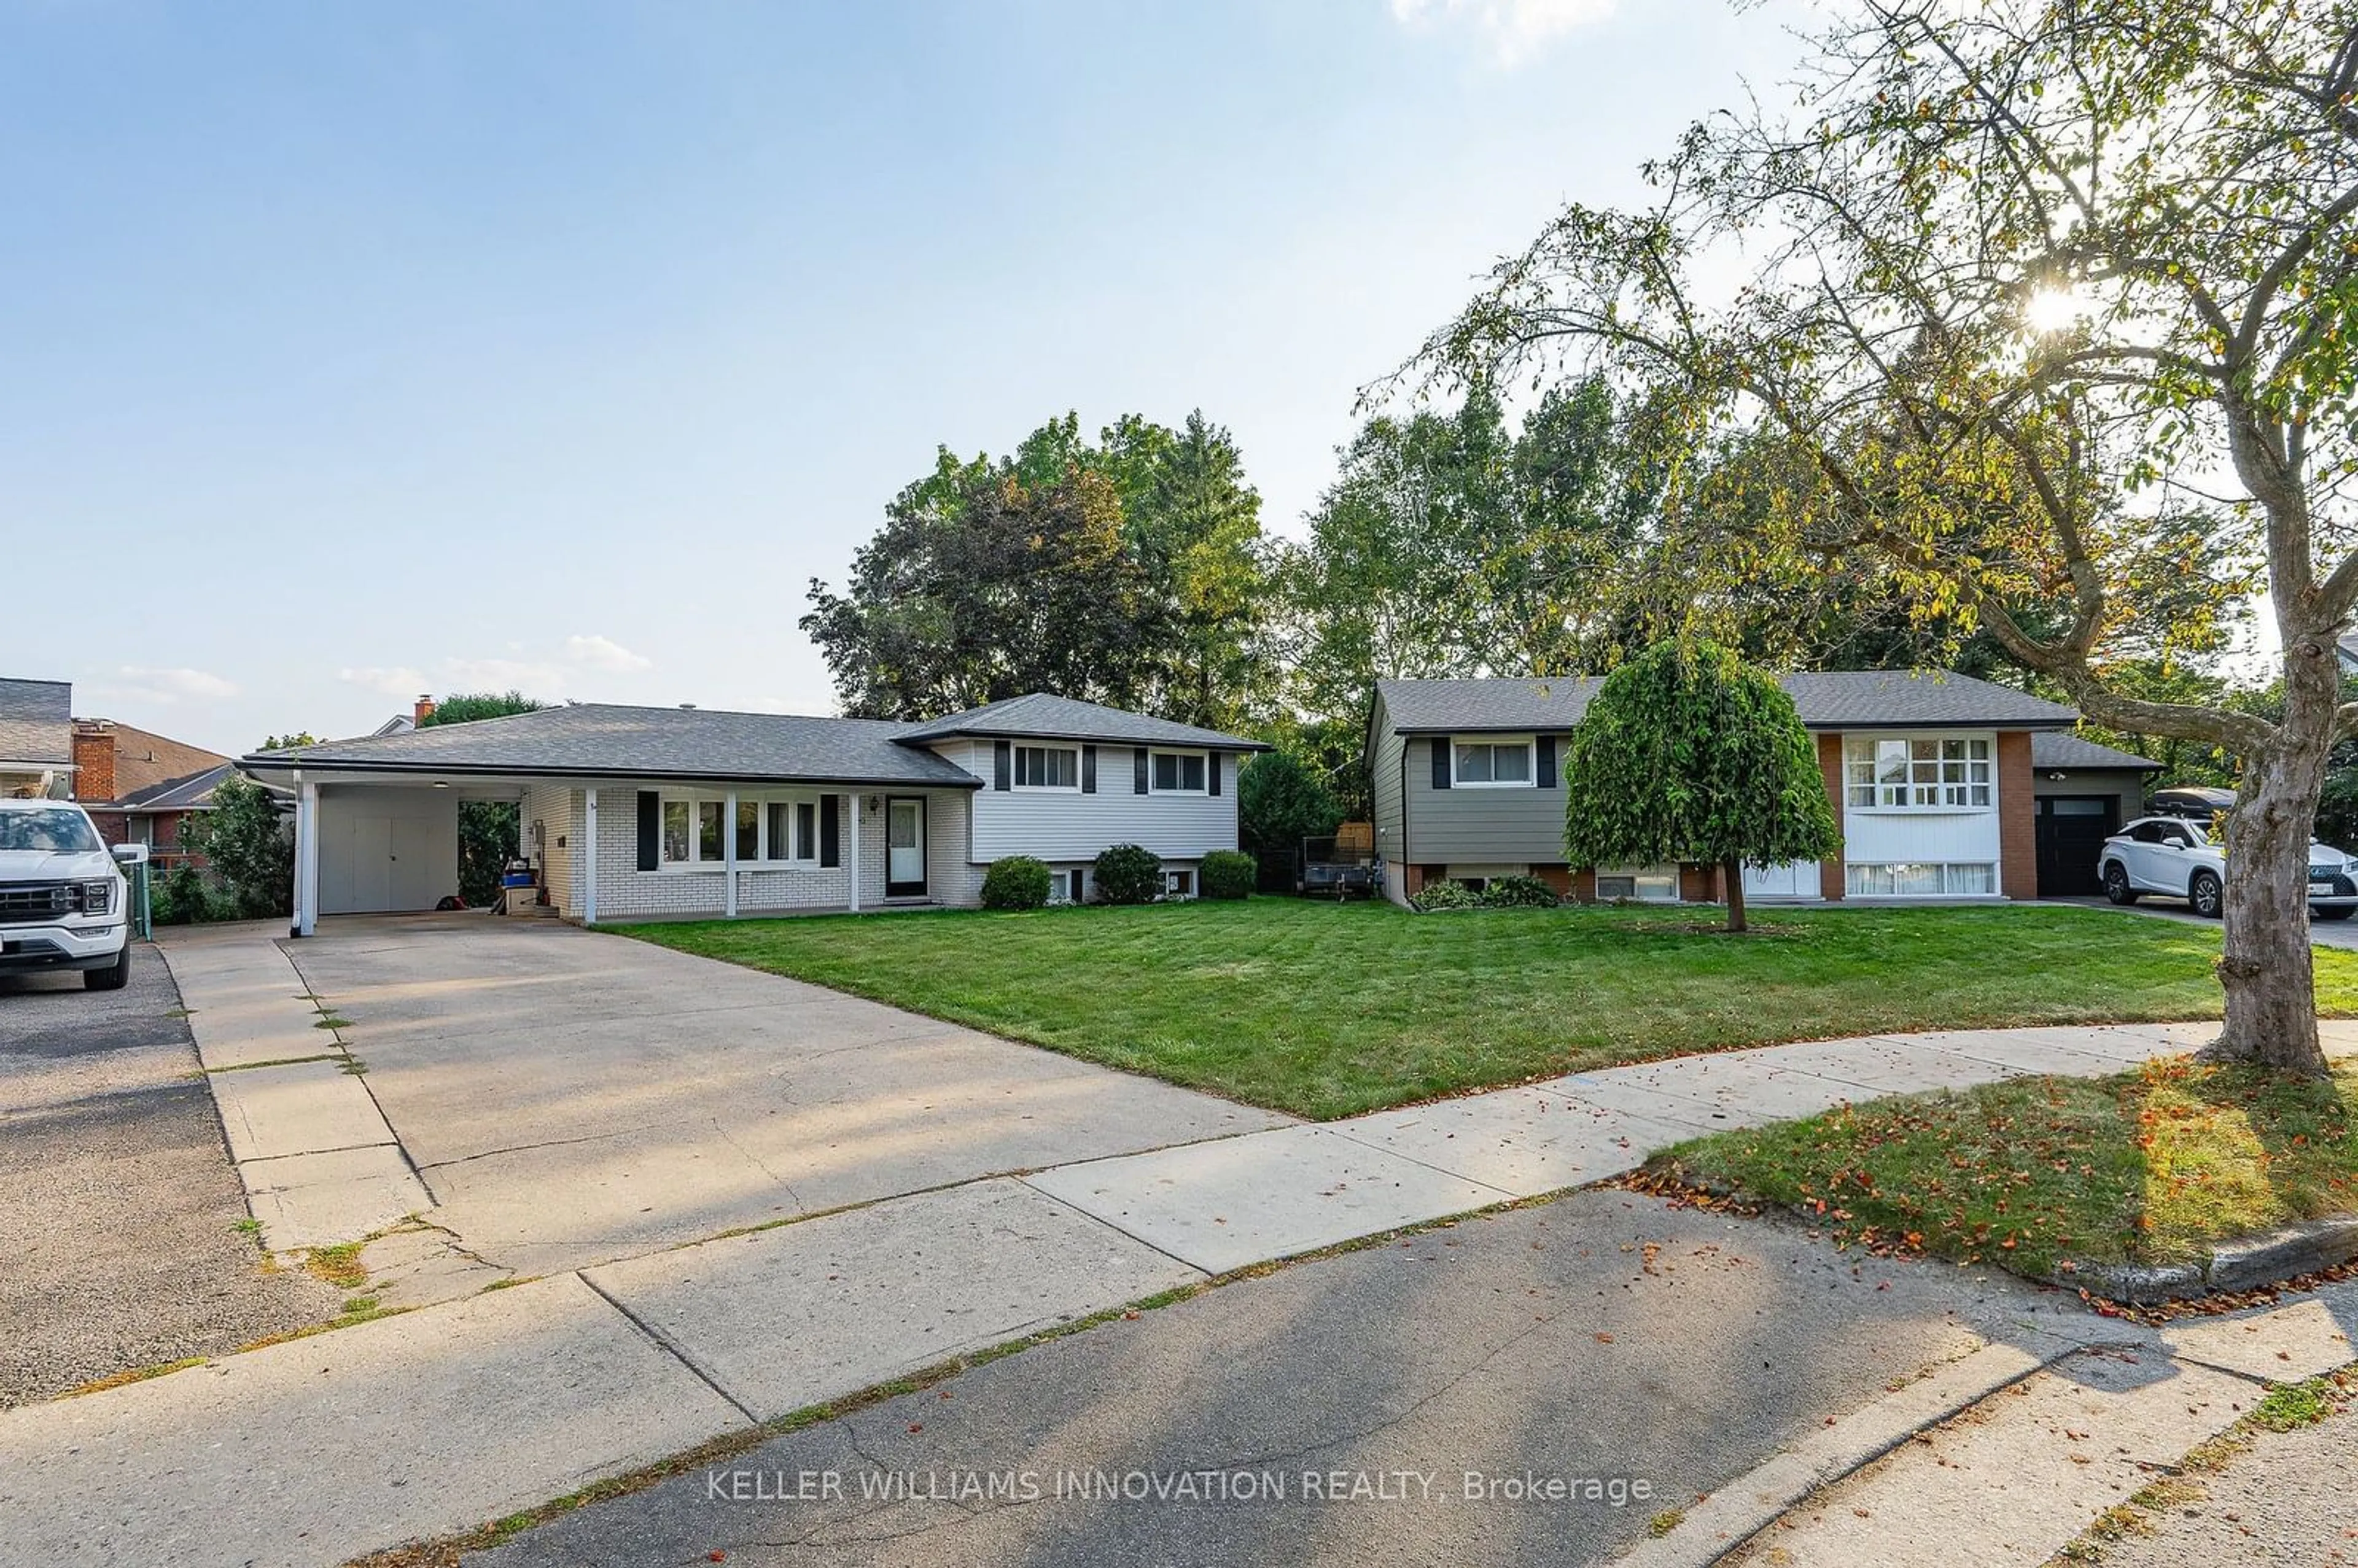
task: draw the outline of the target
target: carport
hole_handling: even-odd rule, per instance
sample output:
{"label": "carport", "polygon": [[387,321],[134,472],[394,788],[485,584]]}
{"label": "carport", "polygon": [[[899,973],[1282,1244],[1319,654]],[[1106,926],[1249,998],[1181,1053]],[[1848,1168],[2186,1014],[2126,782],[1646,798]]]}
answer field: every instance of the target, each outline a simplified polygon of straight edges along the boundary
{"label": "carport", "polygon": [[978,903],[981,871],[970,857],[970,799],[984,781],[931,748],[902,742],[904,725],[885,721],[575,704],[522,714],[249,755],[241,766],[296,797],[294,934],[311,936],[321,915],[422,913],[458,891],[460,806],[472,801],[516,804],[521,853],[531,863],[546,911],[591,925],[603,919],[701,917]]}
{"label": "carport", "polygon": [[398,775],[337,775],[330,783],[296,768],[288,777],[297,793],[295,931],[308,935],[320,914],[393,914],[431,911],[444,898],[459,892],[459,807],[462,802],[519,803],[525,798],[525,782],[479,779],[424,780]]}

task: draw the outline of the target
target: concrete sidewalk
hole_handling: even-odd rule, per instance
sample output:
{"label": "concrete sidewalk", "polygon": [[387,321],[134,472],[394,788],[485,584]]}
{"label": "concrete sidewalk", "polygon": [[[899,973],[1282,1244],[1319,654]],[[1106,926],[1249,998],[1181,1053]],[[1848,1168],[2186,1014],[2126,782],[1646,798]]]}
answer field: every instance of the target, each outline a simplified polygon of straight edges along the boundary
{"label": "concrete sidewalk", "polygon": [[347,1046],[287,953],[274,941],[256,939],[251,926],[225,925],[178,934],[165,952],[221,1114],[229,1150],[266,1247],[275,1253],[338,1243],[370,1234],[431,1206],[431,1199],[364,1082]]}
{"label": "concrete sidewalk", "polygon": [[[862,1390],[919,1367],[1227,1271],[1617,1173],[1665,1142],[1893,1092],[2046,1072],[2076,1075],[2113,1070],[2198,1044],[2214,1025],[2180,1024],[1875,1037],[1671,1059],[1314,1127],[1289,1127],[954,1186],[569,1273],[245,1355],[146,1382],[0,1414],[0,1563],[169,1561],[179,1563],[314,1564],[471,1527],[752,1422]],[[264,1005],[269,978],[222,976],[212,1004]],[[2336,1050],[2358,1050],[2358,1023],[2323,1024]]]}

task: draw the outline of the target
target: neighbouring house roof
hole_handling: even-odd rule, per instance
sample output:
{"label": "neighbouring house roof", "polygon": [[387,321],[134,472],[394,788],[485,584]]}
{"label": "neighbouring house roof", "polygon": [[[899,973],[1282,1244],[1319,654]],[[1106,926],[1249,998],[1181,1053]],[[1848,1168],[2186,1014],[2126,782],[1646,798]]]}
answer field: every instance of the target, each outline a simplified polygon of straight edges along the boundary
{"label": "neighbouring house roof", "polygon": [[70,683],[0,677],[0,761],[38,764],[43,767],[68,768],[71,763],[71,691]]}
{"label": "neighbouring house roof", "polygon": [[416,729],[414,717],[409,713],[395,714],[371,732],[371,738],[407,732]]}
{"label": "neighbouring house roof", "polygon": [[224,759],[219,765],[174,779],[167,780],[119,796],[115,801],[103,804],[125,812],[154,813],[211,809],[217,786],[238,770],[235,763]]}
{"label": "neighbouring house roof", "polygon": [[[1943,671],[1798,672],[1779,677],[1807,727],[1821,730],[1878,728],[2063,728],[2078,721],[2075,709],[1973,677]],[[1400,733],[1565,730],[1577,724],[1602,677],[1573,676],[1554,679],[1492,678],[1381,680],[1377,687],[1392,730]]]}
{"label": "neighbouring house roof", "polygon": [[2129,752],[2092,741],[2071,733],[2061,731],[2035,731],[2031,739],[2031,762],[2035,770],[2091,769],[2131,769],[2151,772],[2163,771],[2160,763]]}
{"label": "neighbouring house roof", "polygon": [[901,721],[801,717],[687,708],[575,704],[507,716],[254,754],[244,760],[249,771],[276,776],[297,767],[321,772],[696,779],[977,787],[980,781],[930,751],[899,743],[910,726]]}
{"label": "neighbouring house roof", "polygon": [[75,730],[85,737],[112,738],[114,749],[113,780],[114,798],[117,803],[158,785],[221,767],[231,762],[227,756],[112,719],[74,719]]}
{"label": "neighbouring house roof", "polygon": [[1036,738],[1134,744],[1184,746],[1241,752],[1269,751],[1268,743],[1042,692],[1005,699],[944,718],[904,727],[899,740],[911,744],[957,737]]}

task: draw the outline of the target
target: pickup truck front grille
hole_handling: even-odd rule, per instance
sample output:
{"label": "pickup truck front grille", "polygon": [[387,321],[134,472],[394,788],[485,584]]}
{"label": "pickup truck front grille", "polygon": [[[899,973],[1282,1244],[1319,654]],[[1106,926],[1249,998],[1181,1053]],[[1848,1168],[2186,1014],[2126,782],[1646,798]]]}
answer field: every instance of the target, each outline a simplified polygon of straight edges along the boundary
{"label": "pickup truck front grille", "polygon": [[78,888],[70,882],[48,883],[0,883],[0,923],[46,922],[79,910]]}

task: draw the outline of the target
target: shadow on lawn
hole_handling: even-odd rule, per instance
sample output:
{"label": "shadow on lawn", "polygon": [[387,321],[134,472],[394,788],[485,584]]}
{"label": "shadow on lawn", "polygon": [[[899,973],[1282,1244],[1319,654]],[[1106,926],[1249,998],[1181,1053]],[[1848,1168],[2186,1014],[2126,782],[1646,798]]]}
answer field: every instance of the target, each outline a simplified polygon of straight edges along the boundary
{"label": "shadow on lawn", "polygon": [[2331,1085],[2286,1079],[2255,1067],[2203,1065],[2180,1056],[2107,1078],[2025,1077],[1951,1092],[1897,1097],[1702,1140],[1662,1155],[1655,1168],[1671,1180],[1790,1208],[1823,1225],[1834,1244],[1998,1264],[2034,1278],[2069,1271],[2071,1262],[2206,1263],[2215,1244],[2358,1207],[2358,1064],[2346,1065]]}

